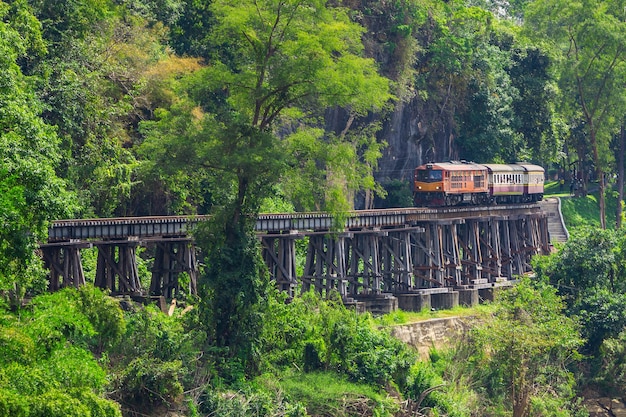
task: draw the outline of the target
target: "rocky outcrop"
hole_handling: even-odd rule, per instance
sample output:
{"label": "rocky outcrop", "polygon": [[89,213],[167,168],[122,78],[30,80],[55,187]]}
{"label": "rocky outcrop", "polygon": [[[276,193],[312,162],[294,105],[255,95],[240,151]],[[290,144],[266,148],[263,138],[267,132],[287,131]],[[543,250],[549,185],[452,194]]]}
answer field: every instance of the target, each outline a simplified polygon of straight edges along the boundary
{"label": "rocky outcrop", "polygon": [[589,417],[626,417],[626,407],[624,403],[621,399],[613,399],[605,397],[601,397],[603,398],[587,399],[583,402],[589,412]]}

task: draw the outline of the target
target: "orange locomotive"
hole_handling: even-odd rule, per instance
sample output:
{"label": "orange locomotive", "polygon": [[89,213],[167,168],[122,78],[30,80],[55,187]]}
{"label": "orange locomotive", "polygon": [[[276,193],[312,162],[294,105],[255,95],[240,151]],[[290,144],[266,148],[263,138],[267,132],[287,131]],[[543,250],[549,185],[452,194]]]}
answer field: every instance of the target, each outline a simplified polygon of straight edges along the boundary
{"label": "orange locomotive", "polygon": [[526,203],[539,201],[543,198],[545,170],[540,166],[522,163],[510,164],[487,164],[483,165],[461,161],[452,161],[444,163],[429,163],[416,168],[413,181],[414,201],[416,206],[452,206],[461,204]]}
{"label": "orange locomotive", "polygon": [[469,204],[487,204],[490,200],[488,184],[488,170],[485,166],[473,163],[452,161],[440,163],[428,163],[415,169],[414,182],[414,201],[416,206],[426,205],[431,206],[450,206],[464,203]]}

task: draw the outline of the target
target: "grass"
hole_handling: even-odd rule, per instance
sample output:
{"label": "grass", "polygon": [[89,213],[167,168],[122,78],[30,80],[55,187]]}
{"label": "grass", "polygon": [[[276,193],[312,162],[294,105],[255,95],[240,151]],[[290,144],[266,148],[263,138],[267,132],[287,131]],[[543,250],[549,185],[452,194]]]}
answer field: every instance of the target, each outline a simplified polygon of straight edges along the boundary
{"label": "grass", "polygon": [[474,317],[492,314],[494,310],[493,304],[489,303],[485,303],[472,307],[465,307],[459,306],[452,309],[444,310],[423,310],[419,312],[410,312],[401,310],[397,310],[391,313],[375,318],[375,323],[380,326],[388,326],[399,325],[423,321],[437,318],[460,317]]}
{"label": "grass", "polygon": [[273,376],[262,376],[255,381],[264,386],[270,391],[275,391],[277,388],[284,393],[285,397],[295,399],[306,407],[307,415],[342,417],[361,415],[393,416],[398,409],[398,404],[383,391],[379,391],[369,385],[353,383],[331,372],[296,373],[288,372],[277,378]]}
{"label": "grass", "polygon": [[[569,189],[564,193],[560,191],[558,183],[554,182],[547,182],[545,186],[545,196],[560,197],[562,204],[561,208],[565,223],[570,233],[574,233],[591,228],[600,228],[599,195],[597,190],[590,192],[587,196],[581,197],[577,197],[569,195]],[[615,213],[617,201],[617,192],[610,188],[606,194],[606,221],[607,227],[612,227],[615,223]],[[588,188],[593,190],[595,188],[592,183]]]}

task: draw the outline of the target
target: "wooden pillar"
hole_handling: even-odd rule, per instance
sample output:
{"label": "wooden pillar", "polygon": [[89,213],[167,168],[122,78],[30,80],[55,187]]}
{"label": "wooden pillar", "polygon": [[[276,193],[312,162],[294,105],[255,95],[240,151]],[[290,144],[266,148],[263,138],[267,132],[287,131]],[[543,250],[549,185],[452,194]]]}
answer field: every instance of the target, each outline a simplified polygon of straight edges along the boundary
{"label": "wooden pillar", "polygon": [[512,261],[513,267],[517,274],[521,274],[524,272],[523,263],[523,254],[520,230],[523,219],[516,219],[511,222],[509,230],[510,236],[511,246],[511,250],[513,258]]}
{"label": "wooden pillar", "polygon": [[85,278],[80,253],[80,249],[90,247],[88,243],[59,242],[61,243],[56,243],[41,245],[41,253],[43,257],[45,266],[50,271],[49,278],[48,290],[53,292],[65,287],[72,286],[77,288],[85,284]]}
{"label": "wooden pillar", "polygon": [[503,269],[503,273],[510,279],[518,272],[514,270],[513,256],[511,248],[510,222],[508,218],[502,220],[500,229],[501,235],[501,249]]}
{"label": "wooden pillar", "polygon": [[137,241],[105,241],[94,244],[98,249],[98,256],[95,285],[101,288],[109,289],[112,292],[126,294],[140,294],[142,291],[138,275],[136,259],[136,251]]}
{"label": "wooden pillar", "polygon": [[444,286],[444,271],[443,264],[444,260],[442,252],[442,237],[441,228],[438,223],[433,221],[424,223],[424,233],[415,239],[415,254],[413,264],[413,271],[417,278],[417,288],[436,288]]}
{"label": "wooden pillar", "polygon": [[155,242],[155,253],[150,286],[150,295],[163,296],[169,299],[180,295],[181,288],[179,276],[183,271],[188,275],[189,281],[186,289],[189,294],[197,294],[197,265],[195,249],[190,238],[166,238]]}
{"label": "wooden pillar", "polygon": [[451,222],[445,222],[440,225],[442,236],[442,258],[444,286],[456,286],[461,285],[462,272],[462,268],[460,256],[459,240],[456,220]]}
{"label": "wooden pillar", "polygon": [[295,240],[302,236],[293,234],[286,234],[266,235],[261,237],[262,247],[262,255],[269,270],[271,277],[275,282],[279,289],[288,293],[289,297],[294,297],[297,284]]}
{"label": "wooden pillar", "polygon": [[380,265],[383,282],[384,291],[395,293],[407,293],[412,287],[412,267],[411,244],[411,233],[416,230],[413,228],[407,228],[394,231],[389,231],[386,235],[382,235],[379,242],[380,258],[381,263]]}
{"label": "wooden pillar", "polygon": [[304,272],[302,279],[302,285],[303,291],[308,291],[312,285],[319,294],[324,296],[329,297],[332,292],[337,292],[344,298],[348,290],[346,283],[345,265],[346,259],[345,236],[335,236],[318,234],[309,236],[309,243]]}

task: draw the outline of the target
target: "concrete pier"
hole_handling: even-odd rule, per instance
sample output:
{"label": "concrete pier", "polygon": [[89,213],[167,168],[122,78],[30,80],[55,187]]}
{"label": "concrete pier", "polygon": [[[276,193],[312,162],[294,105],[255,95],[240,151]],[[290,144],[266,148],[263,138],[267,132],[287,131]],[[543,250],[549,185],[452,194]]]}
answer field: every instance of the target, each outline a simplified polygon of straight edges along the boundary
{"label": "concrete pier", "polygon": [[451,309],[457,307],[459,304],[459,291],[451,291],[444,293],[436,293],[431,295],[431,304],[432,308],[439,310],[444,309]]}
{"label": "concrete pier", "polygon": [[479,289],[460,289],[456,291],[458,291],[459,295],[459,305],[467,307],[471,307],[475,306],[479,304]]}
{"label": "concrete pier", "polygon": [[411,293],[409,294],[397,294],[396,296],[398,300],[398,307],[405,311],[411,311],[418,312],[424,309],[429,311],[431,308],[431,294],[425,293]]}

